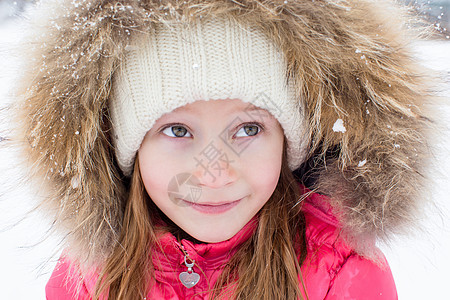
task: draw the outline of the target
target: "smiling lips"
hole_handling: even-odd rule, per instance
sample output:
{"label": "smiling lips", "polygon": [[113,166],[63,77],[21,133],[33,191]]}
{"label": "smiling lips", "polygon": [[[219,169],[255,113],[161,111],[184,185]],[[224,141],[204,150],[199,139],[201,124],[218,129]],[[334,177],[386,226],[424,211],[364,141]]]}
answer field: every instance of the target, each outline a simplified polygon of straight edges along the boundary
{"label": "smiling lips", "polygon": [[215,204],[210,203],[206,204],[207,203],[201,203],[203,204],[198,203],[190,202],[183,199],[180,199],[188,206],[202,213],[209,214],[218,214],[223,213],[231,209],[237,205],[238,205],[242,198],[240,199],[235,201],[223,203],[213,203]]}

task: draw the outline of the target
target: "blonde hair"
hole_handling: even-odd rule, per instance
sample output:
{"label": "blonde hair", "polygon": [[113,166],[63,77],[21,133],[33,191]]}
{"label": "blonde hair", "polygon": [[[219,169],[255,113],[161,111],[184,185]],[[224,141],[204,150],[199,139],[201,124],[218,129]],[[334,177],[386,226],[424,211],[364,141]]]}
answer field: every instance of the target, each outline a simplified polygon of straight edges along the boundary
{"label": "blonde hair", "polygon": [[[301,198],[296,181],[287,164],[286,145],[285,141],[283,154],[281,174],[275,191],[259,213],[259,221],[258,226],[251,238],[245,242],[225,266],[223,272],[209,292],[212,299],[226,299],[230,298],[241,299],[303,299],[299,280],[301,274],[300,266],[306,256],[305,228],[304,217],[301,211]],[[158,247],[157,235],[168,228],[155,226],[155,221],[161,218],[159,211],[146,192],[140,174],[138,159],[136,159],[130,185],[129,196],[126,206],[120,241],[105,264],[101,272],[96,286],[94,299],[98,299],[102,296],[108,295],[107,299],[144,299],[151,288],[153,267],[149,252]]]}

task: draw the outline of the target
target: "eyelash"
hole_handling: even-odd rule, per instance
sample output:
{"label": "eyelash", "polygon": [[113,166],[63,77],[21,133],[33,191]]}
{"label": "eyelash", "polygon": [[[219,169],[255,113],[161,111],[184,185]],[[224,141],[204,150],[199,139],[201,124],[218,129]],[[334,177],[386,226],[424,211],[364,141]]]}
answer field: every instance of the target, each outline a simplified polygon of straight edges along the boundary
{"label": "eyelash", "polygon": [[[264,126],[261,124],[257,122],[247,122],[240,125],[234,128],[236,129],[234,130],[236,133],[240,131],[242,129],[247,126],[254,126],[258,127],[258,132],[253,136],[257,136],[258,135],[265,130]],[[252,136],[246,136],[249,137],[254,137]],[[233,136],[234,138],[234,135]]]}
{"label": "eyelash", "polygon": [[[257,136],[258,135],[265,130],[264,126],[260,123],[256,122],[245,122],[247,123],[243,123],[238,126],[235,127],[234,130],[236,133],[232,136],[234,137],[239,131],[241,129],[247,126],[254,126],[258,127],[258,132],[253,136]],[[186,129],[188,133],[192,135],[185,125],[178,123],[174,123],[172,124],[167,124],[169,125],[163,127],[159,132],[162,133],[167,129],[173,127],[177,126],[182,127]],[[182,138],[185,136],[181,137],[178,137],[170,136],[168,137],[177,138]],[[252,136],[246,136],[249,137],[254,137]]]}

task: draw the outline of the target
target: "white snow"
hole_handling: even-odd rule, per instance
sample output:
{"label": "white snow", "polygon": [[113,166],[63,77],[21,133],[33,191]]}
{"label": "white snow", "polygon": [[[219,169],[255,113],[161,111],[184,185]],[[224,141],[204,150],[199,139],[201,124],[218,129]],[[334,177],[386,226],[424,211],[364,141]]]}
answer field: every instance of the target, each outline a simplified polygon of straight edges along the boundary
{"label": "white snow", "polygon": [[[17,154],[11,149],[0,148],[0,210],[1,214],[0,223],[0,240],[2,241],[0,249],[0,299],[45,299],[44,287],[52,271],[59,253],[55,252],[58,241],[56,237],[46,235],[49,225],[41,216],[30,212],[35,207],[37,203],[32,191],[18,181],[22,173],[14,166],[18,161]],[[12,21],[5,23],[0,23],[0,104],[2,108],[7,101],[6,94],[20,68],[15,59],[19,54],[15,51],[8,51],[8,47],[20,37],[20,31]],[[0,122],[0,137],[9,125]],[[0,114],[5,113],[0,110]]]}
{"label": "white snow", "polygon": [[[432,69],[442,71],[442,76],[447,78],[447,86],[441,90],[442,102],[436,108],[441,114],[441,129],[435,131],[432,145],[434,153],[434,164],[429,168],[433,179],[429,187],[429,194],[435,201],[436,205],[426,208],[427,216],[416,221],[421,229],[415,236],[403,237],[388,245],[380,245],[390,264],[396,283],[400,300],[445,299],[450,299],[448,290],[450,263],[450,168],[450,117],[450,42],[423,42],[415,45],[417,55]],[[59,255],[55,250],[58,246],[59,238],[53,236],[45,238],[48,225],[41,216],[34,213],[28,214],[24,220],[24,215],[36,205],[35,196],[25,185],[18,185],[15,179],[20,176],[20,171],[14,165],[18,159],[13,151],[0,148],[0,213],[0,240],[2,241],[0,249],[0,299],[28,300],[45,299],[44,288]],[[17,71],[14,56],[21,53],[11,53],[5,58],[5,45],[9,45],[20,35],[14,24],[0,24],[0,98],[0,104],[5,102],[6,89],[10,86]],[[344,122],[339,118],[332,129],[337,132],[345,132]],[[5,129],[6,124],[0,124],[0,129]],[[358,162],[362,167],[367,161]]]}
{"label": "white snow", "polygon": [[416,222],[419,229],[415,235],[399,237],[396,241],[389,245],[380,245],[388,260],[396,282],[400,300],[439,299],[450,299],[448,291],[450,263],[450,131],[450,41],[430,41],[415,43],[415,52],[417,56],[428,67],[437,72],[436,75],[444,79],[445,84],[436,88],[441,98],[437,104],[428,106],[440,115],[437,120],[439,129],[433,130],[431,148],[434,156],[429,169],[432,180],[429,186],[429,195],[435,203],[425,208],[424,216]]}
{"label": "white snow", "polygon": [[342,132],[342,133],[346,132],[346,127],[345,129],[344,123],[342,119],[337,119],[332,128],[333,131],[336,132]]}
{"label": "white snow", "polygon": [[365,159],[361,161],[359,161],[358,166],[359,167],[360,167],[364,166],[367,162],[367,160]]}
{"label": "white snow", "polygon": [[79,186],[79,182],[77,178],[75,177],[74,176],[71,180],[71,185],[73,189],[77,189]]}

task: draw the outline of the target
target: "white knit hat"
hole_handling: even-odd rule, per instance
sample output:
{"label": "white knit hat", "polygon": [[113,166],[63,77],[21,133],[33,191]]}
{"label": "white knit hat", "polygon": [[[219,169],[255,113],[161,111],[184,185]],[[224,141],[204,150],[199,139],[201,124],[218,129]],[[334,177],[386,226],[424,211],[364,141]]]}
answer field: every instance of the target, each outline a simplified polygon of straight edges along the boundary
{"label": "white knit hat", "polygon": [[113,129],[113,140],[119,165],[125,175],[130,175],[136,154],[146,133],[162,115],[187,104],[200,100],[239,99],[267,110],[278,120],[283,129],[288,142],[288,160],[291,170],[295,169],[305,160],[307,143],[308,144],[304,104],[296,95],[286,76],[286,64],[284,56],[262,32],[252,27],[245,27],[228,18],[201,20],[188,24],[155,25],[148,34],[142,36],[126,49],[125,57],[120,67],[114,74],[112,95],[109,103]]}

